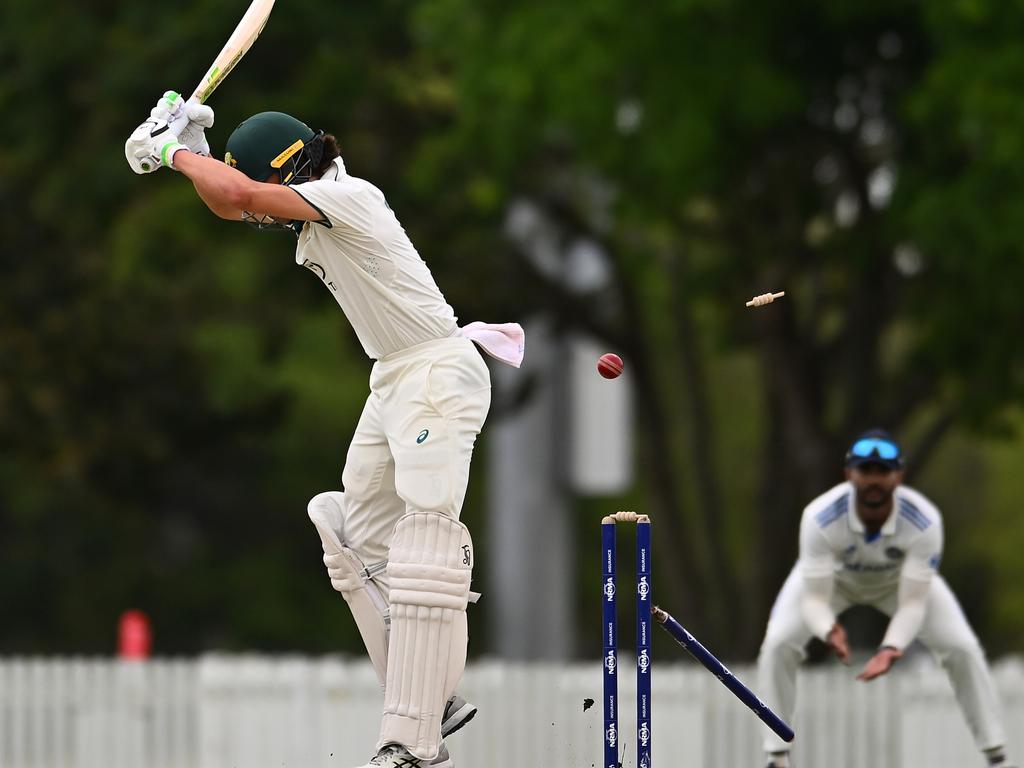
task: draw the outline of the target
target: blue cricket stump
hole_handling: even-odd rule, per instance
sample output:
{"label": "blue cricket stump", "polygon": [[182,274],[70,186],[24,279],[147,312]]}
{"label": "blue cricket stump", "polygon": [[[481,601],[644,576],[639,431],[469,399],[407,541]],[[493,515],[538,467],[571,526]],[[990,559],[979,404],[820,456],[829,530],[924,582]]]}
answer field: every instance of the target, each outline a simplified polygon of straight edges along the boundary
{"label": "blue cricket stump", "polygon": [[731,673],[729,669],[688,632],[682,625],[663,609],[653,606],[652,611],[654,619],[692,656],[713,674],[784,741],[791,742],[794,738],[794,730],[780,718],[749,689]]}
{"label": "blue cricket stump", "polygon": [[651,559],[651,525],[648,517],[631,512],[619,512],[602,519],[603,578],[602,582],[603,626],[604,768],[620,768],[618,716],[618,646],[616,580],[616,522],[637,522],[636,547],[636,661],[637,687],[637,768],[651,768],[651,720],[652,708],[651,685],[651,588],[652,584]]}

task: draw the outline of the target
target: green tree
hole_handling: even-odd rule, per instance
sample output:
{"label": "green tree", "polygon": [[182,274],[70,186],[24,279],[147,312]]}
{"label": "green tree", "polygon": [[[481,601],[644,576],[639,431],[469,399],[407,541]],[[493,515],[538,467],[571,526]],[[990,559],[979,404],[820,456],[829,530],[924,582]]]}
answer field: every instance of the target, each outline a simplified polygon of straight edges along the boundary
{"label": "green tree", "polygon": [[[5,71],[0,104],[6,112],[0,161],[0,218],[5,228],[0,304],[0,582],[4,615],[20,617],[0,631],[0,651],[103,651],[111,649],[117,616],[125,607],[143,607],[153,616],[158,651],[193,651],[205,648],[357,648],[359,641],[338,595],[331,592],[319,562],[319,544],[303,508],[317,490],[338,486],[347,440],[365,398],[368,363],[334,303],[315,279],[293,263],[293,240],[219,221],[207,212],[185,181],[165,171],[142,179],[127,171],[121,146],[164,89],[196,83],[243,10],[223,3],[192,3],[173,9],[128,4],[59,2],[42,15],[31,2],[16,0],[6,5],[0,48]],[[400,157],[381,142],[377,125],[405,109],[393,93],[391,60],[405,47],[395,3],[351,8],[306,2],[288,4],[213,101],[219,120],[209,137],[216,148],[243,117],[262,108],[281,107],[337,132],[384,187]],[[303,45],[311,29],[335,30],[312,46]]]}
{"label": "green tree", "polygon": [[[557,3],[442,0],[329,3],[295,0],[277,11],[255,47],[214,98],[216,150],[240,119],[263,108],[281,108],[337,134],[350,169],[383,188],[461,316],[498,318],[548,312],[566,329],[586,329],[628,356],[638,384],[643,440],[638,502],[657,515],[659,591],[717,651],[746,655],[755,647],[769,602],[793,558],[798,510],[837,477],[843,443],[855,430],[881,421],[907,438],[918,470],[948,494],[965,450],[942,440],[948,434],[1010,434],[1007,405],[1021,400],[1020,185],[1022,118],[1015,93],[1024,65],[1017,41],[1024,11],[988,0],[964,3],[671,0],[639,9],[620,0]],[[121,142],[165,87],[189,88],[236,22],[240,7],[201,1],[175,7],[58,1],[43,15],[29,0],[8,0],[0,33],[0,219],[5,231],[0,260],[0,606],[7,617],[0,651],[106,651],[119,611],[137,605],[154,614],[159,651],[252,647],[356,650],[359,642],[338,597],[328,589],[303,507],[311,492],[337,485],[345,447],[365,395],[368,363],[322,285],[293,265],[288,237],[254,233],[210,216],[183,181],[164,171],[144,180],[126,170]],[[973,593],[1008,645],[1023,627],[1017,561],[1007,536],[989,548],[991,525],[1010,531],[1015,451],[986,443],[977,476],[1009,491],[963,499],[997,511],[949,520],[971,536],[950,562],[964,573],[991,548],[990,568]],[[613,281],[602,289],[571,290],[510,231],[510,213],[526,205],[568,246],[587,241],[606,254]],[[787,299],[759,311],[742,309],[746,297],[785,288]]]}
{"label": "green tree", "polygon": [[[884,423],[909,442],[912,480],[954,424],[985,431],[1000,427],[1008,404],[1019,400],[1024,379],[1016,333],[1024,318],[1015,290],[1024,274],[1019,208],[1022,115],[1012,92],[1024,62],[1015,39],[1024,14],[1002,4],[720,2],[684,0],[639,9],[621,0],[554,4],[435,1],[420,4],[415,29],[435,71],[451,84],[447,116],[419,156],[424,180],[446,175],[453,207],[491,232],[511,202],[526,198],[560,233],[565,245],[584,238],[606,252],[615,280],[595,295],[574,295],[520,254],[514,254],[523,297],[628,353],[638,382],[646,486],[660,531],[660,586],[722,649],[749,654],[756,646],[771,599],[793,561],[800,509],[838,478],[845,442],[860,429]],[[786,289],[785,301],[751,313],[741,305],[750,294]]]}

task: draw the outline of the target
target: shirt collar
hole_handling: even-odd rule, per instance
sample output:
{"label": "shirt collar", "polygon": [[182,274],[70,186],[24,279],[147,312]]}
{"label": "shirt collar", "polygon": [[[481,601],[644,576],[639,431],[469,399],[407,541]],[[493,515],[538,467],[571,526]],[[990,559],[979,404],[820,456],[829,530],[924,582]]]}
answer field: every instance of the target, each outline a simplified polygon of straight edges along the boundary
{"label": "shirt collar", "polygon": [[322,179],[331,180],[338,180],[347,175],[347,172],[342,158],[340,156],[334,159],[332,164],[324,173],[321,177]]}
{"label": "shirt collar", "polygon": [[[864,534],[866,529],[863,523],[859,517],[856,510],[856,492],[851,483],[849,494],[848,517],[848,523],[851,529],[858,534]],[[897,489],[893,496],[893,508],[880,530],[880,534],[884,536],[890,536],[894,534],[896,530],[897,520],[897,509],[899,502]]]}

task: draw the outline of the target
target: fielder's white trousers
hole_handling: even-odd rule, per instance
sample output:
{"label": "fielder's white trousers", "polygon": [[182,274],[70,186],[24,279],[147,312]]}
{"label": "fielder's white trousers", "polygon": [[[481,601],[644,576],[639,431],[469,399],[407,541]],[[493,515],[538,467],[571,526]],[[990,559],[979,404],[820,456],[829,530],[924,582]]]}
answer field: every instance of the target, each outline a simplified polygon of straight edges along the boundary
{"label": "fielder's white trousers", "polygon": [[[937,573],[932,581],[923,625],[917,637],[932,653],[947,673],[960,708],[980,750],[1006,745],[995,689],[980,643],[968,623],[957,600],[944,580]],[[800,573],[794,567],[775,601],[758,659],[758,694],[780,717],[791,724],[796,704],[796,681],[798,666],[805,657],[805,647],[813,635],[802,619],[800,607],[803,583]],[[837,616],[852,605],[871,605],[890,617],[896,609],[897,598],[896,588],[872,601],[853,595],[837,581],[830,606]],[[785,751],[790,746],[764,727],[764,747],[766,752]]]}
{"label": "fielder's white trousers", "polygon": [[[466,338],[452,337],[424,343],[385,357],[374,363],[370,379],[370,392],[350,445],[343,473],[345,496],[345,535],[348,545],[367,566],[386,561],[397,520],[408,512],[431,511],[459,518],[466,491],[474,443],[490,409],[490,373],[475,345]],[[374,577],[388,600],[388,580],[386,572]]]}

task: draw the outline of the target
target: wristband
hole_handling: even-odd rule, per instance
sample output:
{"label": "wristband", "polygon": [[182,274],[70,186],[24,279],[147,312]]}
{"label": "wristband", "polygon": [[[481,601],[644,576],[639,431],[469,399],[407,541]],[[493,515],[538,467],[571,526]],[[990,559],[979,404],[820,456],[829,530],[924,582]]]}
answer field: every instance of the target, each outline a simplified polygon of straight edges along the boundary
{"label": "wristband", "polygon": [[180,150],[185,150],[189,149],[175,138],[164,145],[161,149],[161,164],[174,169],[173,161],[173,157],[176,152]]}

